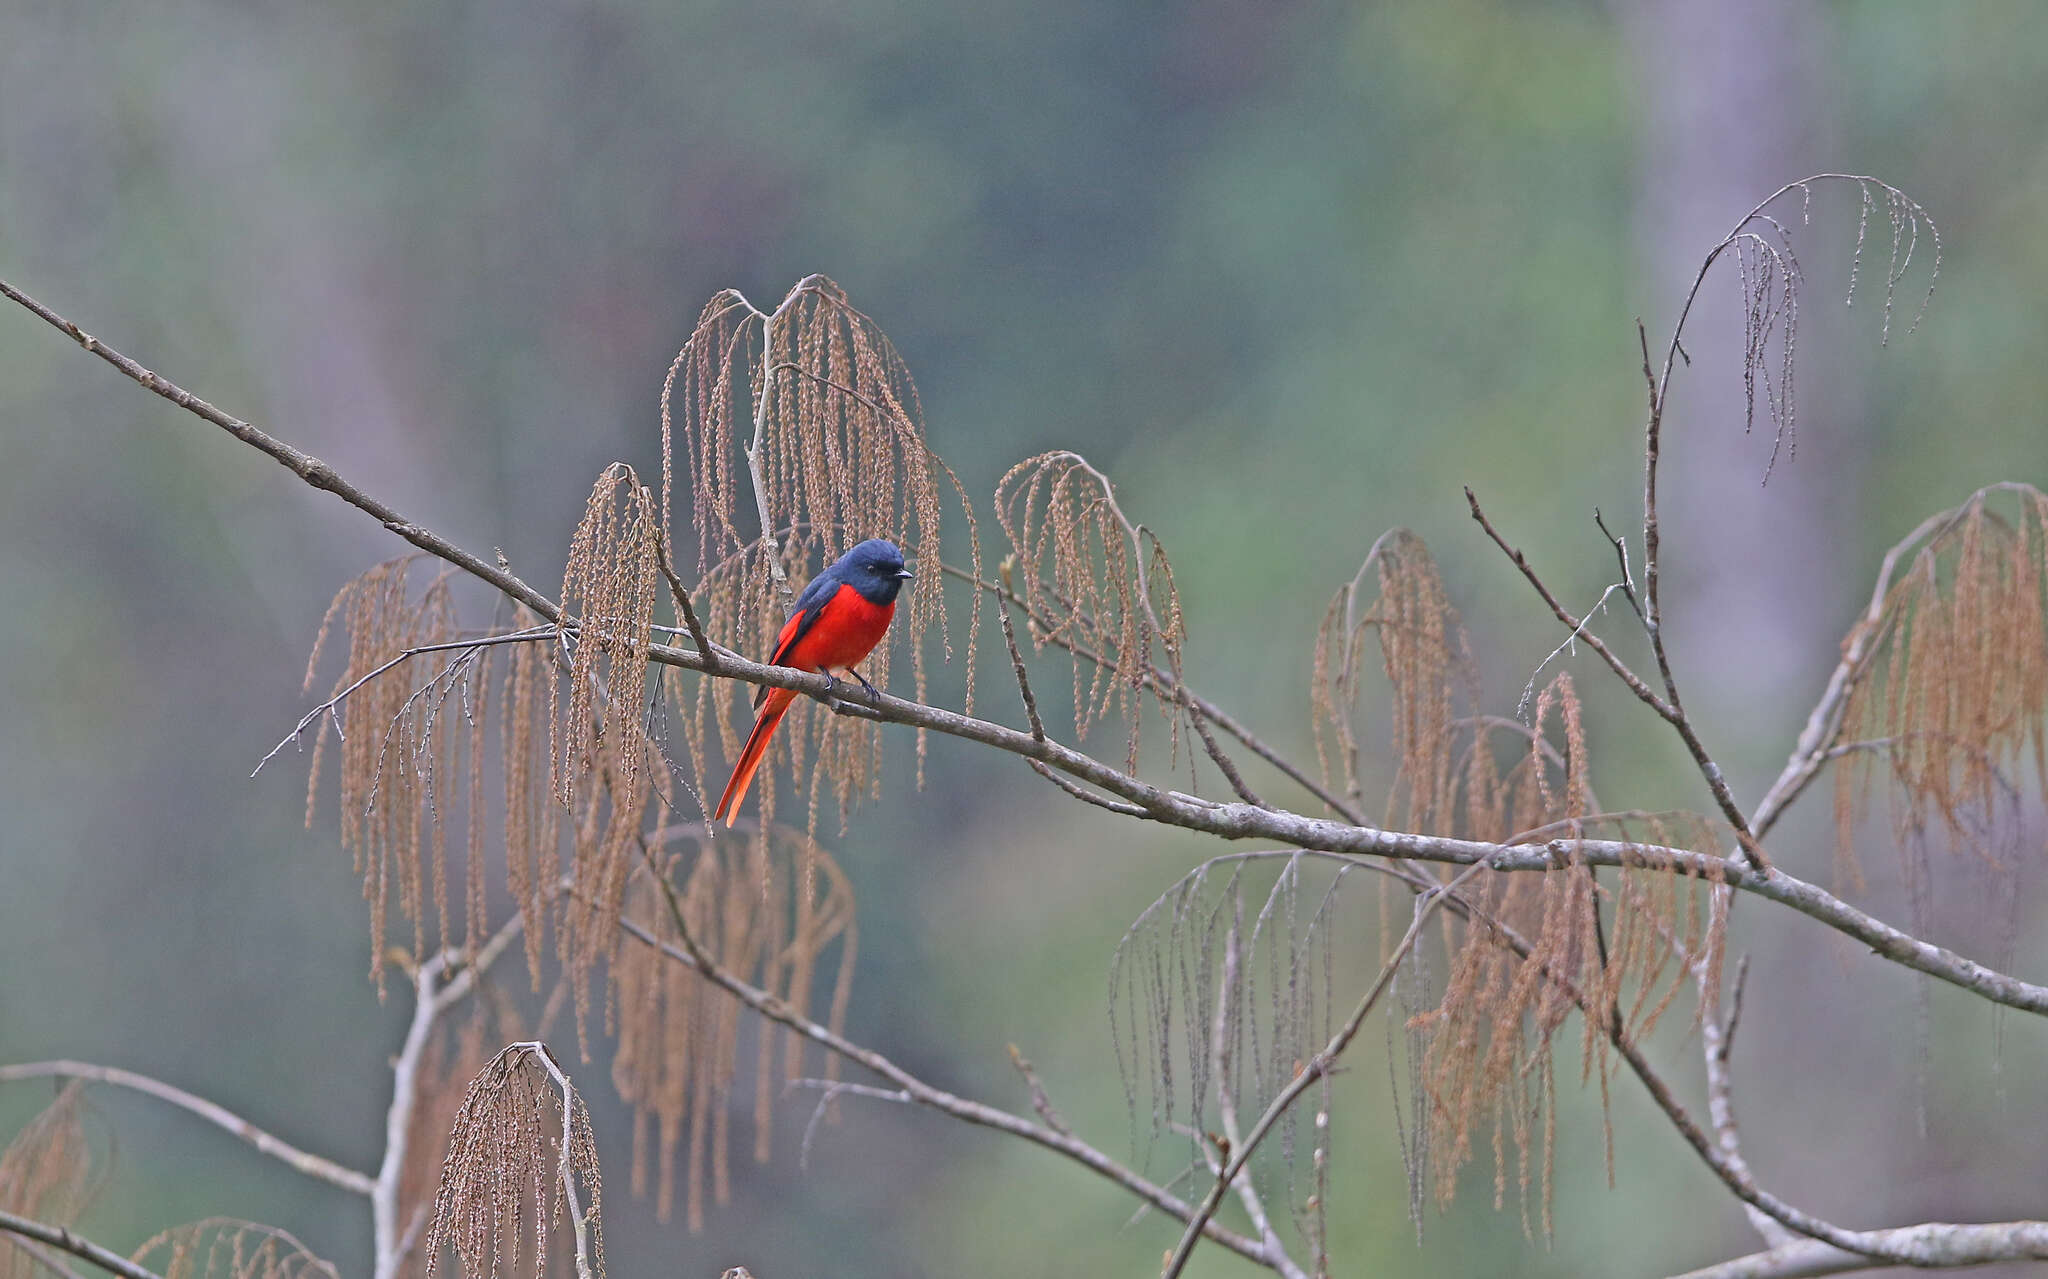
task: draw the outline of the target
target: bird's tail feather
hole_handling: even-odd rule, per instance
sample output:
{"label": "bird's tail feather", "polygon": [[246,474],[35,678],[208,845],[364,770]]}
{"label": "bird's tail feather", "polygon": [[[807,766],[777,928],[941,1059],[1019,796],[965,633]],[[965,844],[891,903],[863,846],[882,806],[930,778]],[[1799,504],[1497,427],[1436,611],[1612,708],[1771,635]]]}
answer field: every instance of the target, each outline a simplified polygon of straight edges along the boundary
{"label": "bird's tail feather", "polygon": [[795,696],[794,690],[772,688],[762,704],[752,729],[714,813],[714,820],[722,819],[729,828],[736,818],[738,809],[761,763],[774,732]]}

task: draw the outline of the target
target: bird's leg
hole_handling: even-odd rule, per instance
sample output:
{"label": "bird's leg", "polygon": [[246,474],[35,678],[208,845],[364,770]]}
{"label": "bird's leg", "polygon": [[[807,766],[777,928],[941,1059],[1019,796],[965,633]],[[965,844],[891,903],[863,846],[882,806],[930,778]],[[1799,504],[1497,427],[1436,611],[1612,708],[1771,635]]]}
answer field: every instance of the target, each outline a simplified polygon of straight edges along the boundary
{"label": "bird's leg", "polygon": [[850,666],[845,668],[860,684],[868,695],[871,701],[879,701],[881,695],[879,690],[864,676],[855,668]]}

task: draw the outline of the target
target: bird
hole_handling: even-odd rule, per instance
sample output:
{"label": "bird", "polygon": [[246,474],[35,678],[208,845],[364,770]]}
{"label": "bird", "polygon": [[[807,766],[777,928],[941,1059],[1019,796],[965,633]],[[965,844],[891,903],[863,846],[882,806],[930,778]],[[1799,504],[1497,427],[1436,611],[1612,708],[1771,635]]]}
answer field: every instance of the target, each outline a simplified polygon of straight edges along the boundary
{"label": "bird", "polygon": [[[896,544],[876,537],[854,545],[808,584],[781,630],[769,664],[832,675],[833,670],[847,670],[872,697],[880,694],[854,666],[871,652],[887,632],[902,583],[914,577]],[[713,815],[730,827],[779,723],[796,696],[795,690],[762,686],[755,694],[756,719]]]}

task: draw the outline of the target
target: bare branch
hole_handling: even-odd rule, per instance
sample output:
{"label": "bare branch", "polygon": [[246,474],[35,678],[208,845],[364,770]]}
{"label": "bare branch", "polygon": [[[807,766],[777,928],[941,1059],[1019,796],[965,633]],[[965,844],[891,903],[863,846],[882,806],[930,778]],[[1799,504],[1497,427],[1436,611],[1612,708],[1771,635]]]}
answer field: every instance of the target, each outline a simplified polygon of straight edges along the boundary
{"label": "bare branch", "polygon": [[1517,703],[1517,715],[1526,715],[1528,705],[1535,697],[1537,684],[1543,671],[1560,656],[1570,651],[1581,638],[1592,638],[1587,630],[1596,613],[1605,614],[1608,599],[1617,591],[1629,592],[1627,581],[1618,581],[1607,586],[1593,607],[1587,611],[1576,627],[1548,654],[1534,668]]}
{"label": "bare branch", "polygon": [[1917,1267],[1964,1267],[2003,1261],[2048,1258],[2048,1221],[2011,1221],[1979,1224],[1930,1223],[1857,1233],[1852,1238],[1873,1250],[1871,1255],[1848,1251],[1812,1238],[1776,1246],[1766,1251],[1688,1272],[1677,1279],[1795,1279],[1865,1270],[1895,1263],[1872,1259],[1877,1254]]}
{"label": "bare branch", "polygon": [[368,1176],[288,1143],[214,1102],[147,1075],[122,1069],[68,1060],[50,1061],[0,1066],[0,1083],[34,1078],[67,1077],[134,1090],[189,1111],[246,1142],[260,1152],[278,1160],[297,1171],[356,1194],[370,1195],[374,1184]]}
{"label": "bare branch", "polygon": [[748,308],[760,321],[762,329],[762,359],[764,363],[755,411],[754,434],[745,451],[761,528],[761,538],[767,549],[766,559],[785,610],[793,603],[768,504],[768,488],[761,464],[761,457],[764,450],[774,383],[778,368],[773,362],[775,324],[816,277],[808,277],[794,287],[772,314],[763,313],[748,304]]}
{"label": "bare branch", "polygon": [[399,1054],[393,1060],[393,1097],[387,1110],[385,1146],[377,1177],[366,1189],[372,1200],[374,1256],[374,1279],[392,1279],[401,1268],[419,1228],[418,1218],[401,1234],[398,1199],[417,1096],[419,1070],[435,1025],[441,1014],[472,991],[479,975],[487,972],[523,930],[524,915],[515,911],[469,962],[443,982],[451,966],[461,958],[458,952],[443,952],[421,964],[415,978],[415,1009]]}
{"label": "bare branch", "polygon": [[[1706,1074],[1709,1117],[1719,1145],[1730,1166],[1746,1176],[1751,1175],[1740,1146],[1739,1131],[1734,1113],[1730,1056],[1748,970],[1747,955],[1739,964],[1728,1021],[1719,1021],[1717,1010],[1705,1009],[1699,1023]],[[1798,1236],[1753,1205],[1743,1204],[1750,1223],[1767,1245],[1775,1247],[1796,1241]],[[1726,893],[1717,891],[1709,909],[1726,911],[1730,903]],[[1704,970],[1698,970],[1703,991],[1705,984]]]}
{"label": "bare branch", "polygon": [[[1185,1221],[1193,1210],[1186,1202],[1120,1164],[1078,1137],[1038,1124],[992,1106],[963,1098],[924,1082],[879,1053],[858,1045],[814,1021],[782,1000],[743,981],[703,955],[686,932],[682,947],[664,941],[628,918],[620,920],[620,927],[630,936],[688,966],[762,1016],[779,1023],[898,1086],[918,1104],[975,1125],[1007,1133],[1066,1156],[1172,1216]],[[1268,1263],[1262,1244],[1210,1221],[1203,1228],[1204,1235],[1252,1261]]]}
{"label": "bare branch", "polygon": [[1621,574],[1621,585],[1629,602],[1639,619],[1643,617],[1643,610],[1629,562],[1626,545],[1622,538],[1614,534],[1607,528],[1600,510],[1596,507],[1594,511],[1595,524],[1615,549]]}
{"label": "bare branch", "polygon": [[61,1227],[47,1224],[0,1211],[0,1232],[34,1240],[73,1254],[125,1279],[163,1279],[159,1275]]}
{"label": "bare branch", "polygon": [[[1481,843],[1377,830],[1242,804],[1216,804],[1156,788],[1070,748],[995,723],[884,694],[871,702],[835,704],[835,712],[937,731],[1039,761],[1128,801],[1153,820],[1231,838],[1259,837],[1310,849],[1463,864],[1485,859],[1496,869],[1543,869],[1551,863],[1541,850],[1504,850]],[[1735,887],[1778,901],[1865,943],[1885,957],[2009,1006],[2048,1014],[2048,988],[2021,982],[1884,924],[1816,887],[1770,868],[1760,872],[1742,862],[1679,850],[1640,850],[1634,845],[1587,840],[1573,843],[1578,854],[1596,865],[1616,865],[1641,851],[1695,872],[1720,871]],[[491,584],[549,621],[561,621],[560,608],[518,578],[475,557],[352,486],[328,466],[204,402],[93,338],[1,280],[0,290],[136,381],[275,458],[312,486],[335,493],[416,545]],[[735,654],[713,657],[669,645],[649,645],[649,660],[702,672],[715,660],[721,676],[823,697],[833,692],[829,677],[749,661]],[[1656,707],[1663,701],[1630,673],[1625,679]],[[1577,622],[1551,601],[1567,627]]]}
{"label": "bare branch", "polygon": [[281,463],[311,487],[332,493],[376,519],[389,530],[419,548],[482,579],[550,621],[560,621],[559,612],[546,597],[508,571],[489,564],[413,521],[346,481],[327,464],[226,413],[111,348],[1,279],[0,294],[18,303],[145,388],[222,429]]}
{"label": "bare branch", "polygon": [[1204,748],[1205,752],[1224,775],[1232,790],[1241,800],[1258,807],[1269,807],[1247,784],[1233,761],[1221,747],[1209,729],[1206,719],[1187,702],[1184,685],[1180,693],[1183,704],[1189,712],[1189,720]]}
{"label": "bare branch", "polygon": [[[1643,621],[1665,686],[1670,721],[1687,745],[1722,810],[1741,839],[1744,851],[1760,866],[1768,865],[1754,832],[1736,804],[1719,767],[1708,754],[1684,713],[1661,630],[1660,581],[1660,524],[1656,497],[1661,435],[1675,359],[1683,355],[1681,341],[1684,328],[1706,278],[1720,255],[1735,247],[1739,258],[1747,227],[1760,220],[1774,227],[1782,240],[1784,228],[1764,213],[1773,202],[1796,189],[1809,197],[1812,183],[1839,180],[1855,184],[1864,201],[1864,217],[1867,221],[1873,186],[1883,191],[1895,218],[1902,209],[1909,214],[1915,241],[1924,210],[1888,184],[1864,175],[1820,173],[1786,184],[1756,204],[1705,257],[1682,304],[1659,370],[1653,372],[1646,331],[1639,319],[1637,324],[1648,403],[1645,428],[1643,545],[1644,555]],[[1788,326],[1785,332],[1785,412],[1790,415],[1791,333],[1789,325],[1796,306],[1793,294],[1797,263],[1790,262],[1784,287]],[[1912,245],[1908,245],[1901,263],[1894,241],[1894,261],[1887,274],[1885,308],[1887,338],[1893,288],[1912,258]],[[1768,323],[1760,334],[1753,319],[1747,365],[1760,357]],[[1768,812],[1772,817],[1805,781],[1780,780],[1789,790]],[[1940,268],[1940,238],[1930,219],[1935,246],[1934,277]],[[1859,223],[1856,263],[1860,267],[1864,223]],[[1788,765],[1788,779],[1803,771],[1809,780],[1812,771]],[[1852,269],[1850,301],[1854,300],[1855,274]],[[1931,300],[1934,283],[1930,278],[1928,296]],[[1773,786],[1772,797],[1780,794],[1780,787]],[[1808,733],[1817,728],[1810,719]]]}
{"label": "bare branch", "polygon": [[512,1049],[524,1049],[532,1060],[537,1061],[555,1083],[561,1093],[562,1129],[559,1139],[559,1176],[574,1237],[576,1266],[579,1279],[594,1279],[590,1253],[589,1222],[583,1207],[577,1185],[573,1152],[576,1145],[576,1115],[582,1104],[571,1082],[544,1043],[534,1042],[513,1045]]}

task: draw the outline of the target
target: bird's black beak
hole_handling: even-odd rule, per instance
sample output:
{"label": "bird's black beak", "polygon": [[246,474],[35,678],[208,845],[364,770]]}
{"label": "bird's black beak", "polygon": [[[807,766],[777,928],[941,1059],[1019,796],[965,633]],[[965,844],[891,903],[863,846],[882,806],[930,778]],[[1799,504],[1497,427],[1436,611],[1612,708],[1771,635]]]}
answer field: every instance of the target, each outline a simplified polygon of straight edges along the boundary
{"label": "bird's black beak", "polygon": [[908,567],[896,571],[895,576],[899,579],[912,579],[915,575]]}

